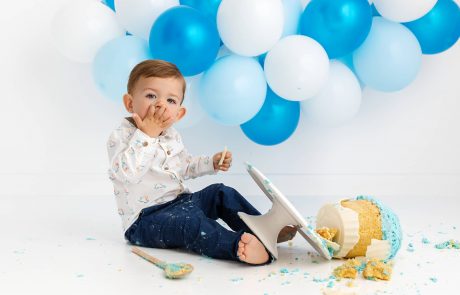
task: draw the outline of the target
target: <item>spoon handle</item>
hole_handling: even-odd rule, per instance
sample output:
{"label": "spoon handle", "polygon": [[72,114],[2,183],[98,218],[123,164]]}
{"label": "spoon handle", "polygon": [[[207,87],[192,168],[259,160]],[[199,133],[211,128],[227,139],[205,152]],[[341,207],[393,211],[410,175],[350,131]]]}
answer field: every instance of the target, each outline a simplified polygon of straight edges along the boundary
{"label": "spoon handle", "polygon": [[132,247],[131,251],[136,254],[148,261],[163,269],[165,268],[166,263],[163,261],[154,257],[147,253],[136,247]]}

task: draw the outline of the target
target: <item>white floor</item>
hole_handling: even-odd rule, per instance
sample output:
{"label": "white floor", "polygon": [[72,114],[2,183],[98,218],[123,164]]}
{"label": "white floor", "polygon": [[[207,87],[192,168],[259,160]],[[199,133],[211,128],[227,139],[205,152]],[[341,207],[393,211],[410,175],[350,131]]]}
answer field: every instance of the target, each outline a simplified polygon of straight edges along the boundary
{"label": "white floor", "polygon": [[[433,245],[451,239],[460,240],[460,218],[458,214],[460,197],[444,199],[440,196],[413,199],[401,197],[381,199],[399,214],[405,234],[402,248],[396,258],[391,282],[367,281],[359,277],[354,283],[354,287],[346,286],[347,281],[336,282],[329,278],[333,269],[342,262],[322,260],[301,237],[296,237],[291,244],[286,243],[279,245],[280,259],[270,265],[259,267],[251,267],[239,263],[215,260],[180,251],[153,249],[145,249],[152,255],[171,262],[189,262],[196,268],[187,279],[171,281],[165,278],[161,270],[131,253],[130,248],[122,239],[121,228],[115,208],[114,201],[110,196],[53,197],[0,197],[1,242],[0,247],[0,294],[161,294],[234,294],[319,294],[329,283],[345,292],[354,291],[359,294],[458,294],[460,250],[437,250]],[[321,204],[329,200],[319,198],[287,196],[309,221],[315,215]],[[262,212],[268,210],[269,202],[264,196],[247,198]],[[422,244],[422,238],[427,238],[431,243]],[[413,243],[413,251],[408,250],[408,243]]]}

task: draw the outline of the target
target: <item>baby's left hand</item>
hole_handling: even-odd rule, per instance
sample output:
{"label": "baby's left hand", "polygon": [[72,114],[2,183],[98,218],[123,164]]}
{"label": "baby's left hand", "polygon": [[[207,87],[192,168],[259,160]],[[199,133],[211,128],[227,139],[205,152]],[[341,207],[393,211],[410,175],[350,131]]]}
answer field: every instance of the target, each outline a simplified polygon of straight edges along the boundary
{"label": "baby's left hand", "polygon": [[222,156],[222,154],[223,152],[216,153],[213,157],[213,162],[214,170],[228,171],[231,166],[232,162],[232,154],[231,152],[227,150],[223,163],[219,167],[219,162]]}

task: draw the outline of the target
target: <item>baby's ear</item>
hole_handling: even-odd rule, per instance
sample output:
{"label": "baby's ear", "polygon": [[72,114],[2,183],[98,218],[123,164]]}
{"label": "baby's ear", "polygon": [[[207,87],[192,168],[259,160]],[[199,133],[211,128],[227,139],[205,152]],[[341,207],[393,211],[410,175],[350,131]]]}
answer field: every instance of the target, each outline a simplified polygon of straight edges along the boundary
{"label": "baby's ear", "polygon": [[129,113],[133,113],[133,99],[131,95],[127,93],[123,96],[123,102],[126,109]]}
{"label": "baby's ear", "polygon": [[178,121],[182,119],[185,115],[187,111],[185,107],[183,106],[181,106],[178,112],[176,117],[176,121]]}

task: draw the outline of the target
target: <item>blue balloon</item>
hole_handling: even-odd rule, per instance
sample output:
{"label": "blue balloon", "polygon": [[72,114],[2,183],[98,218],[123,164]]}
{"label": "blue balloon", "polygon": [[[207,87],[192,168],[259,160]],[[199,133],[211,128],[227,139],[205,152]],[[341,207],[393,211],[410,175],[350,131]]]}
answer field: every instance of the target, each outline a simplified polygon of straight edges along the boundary
{"label": "blue balloon", "polygon": [[422,54],[420,46],[416,38],[411,31],[401,24],[390,21],[380,17],[374,17],[371,30],[365,41],[353,54],[353,63],[356,72],[359,78],[365,85],[378,90],[388,92],[400,90],[408,85],[415,79],[421,64]]}
{"label": "blue balloon", "polygon": [[258,56],[257,59],[261,66],[264,68],[265,59],[266,59],[267,52],[265,53],[264,53]]}
{"label": "blue balloon", "polygon": [[442,52],[446,50],[456,43],[460,35],[460,10],[458,5],[452,0],[438,0],[432,10],[422,17],[412,22],[405,23],[403,24],[412,31],[418,40],[424,54],[434,54]]}
{"label": "blue balloon", "polygon": [[235,55],[228,55],[218,59],[211,68],[204,73],[200,81],[199,100],[201,105],[208,115],[216,121],[224,125],[239,125],[249,120],[256,115],[264,103],[267,87],[264,72],[257,60],[251,57],[246,57]]}
{"label": "blue balloon", "polygon": [[267,145],[267,146],[279,144],[289,138],[297,128],[300,116],[300,102],[286,100],[278,96],[269,88],[268,89],[265,101],[260,111],[251,120],[239,126],[246,136],[253,141],[261,145]]}
{"label": "blue balloon", "polygon": [[220,4],[222,0],[180,0],[180,4],[182,5],[186,5],[194,8],[198,10],[215,21],[216,19],[217,12]]}
{"label": "blue balloon", "polygon": [[213,63],[219,50],[220,40],[215,22],[205,16],[200,12],[193,8],[185,6],[177,6],[169,9],[162,13],[154,23],[151,29],[149,41],[151,51],[154,58],[168,61],[175,64],[185,76],[190,76],[198,74],[209,68]]}
{"label": "blue balloon", "polygon": [[380,14],[377,10],[374,4],[372,4],[371,7],[372,11],[372,15],[375,16],[381,16]]}
{"label": "blue balloon", "polygon": [[372,10],[367,0],[312,0],[305,9],[301,17],[299,25],[300,33],[316,40],[323,46],[328,54],[329,58],[336,58],[350,53],[362,44],[370,30],[372,21]]}
{"label": "blue balloon", "polygon": [[131,70],[140,62],[148,59],[152,59],[147,41],[134,36],[123,36],[110,41],[100,48],[97,53],[93,62],[92,67],[93,77],[97,86],[106,97],[115,100],[120,100],[127,91],[127,84]]}
{"label": "blue balloon", "polygon": [[110,8],[114,11],[115,11],[115,7],[114,0],[102,0],[101,2]]}

